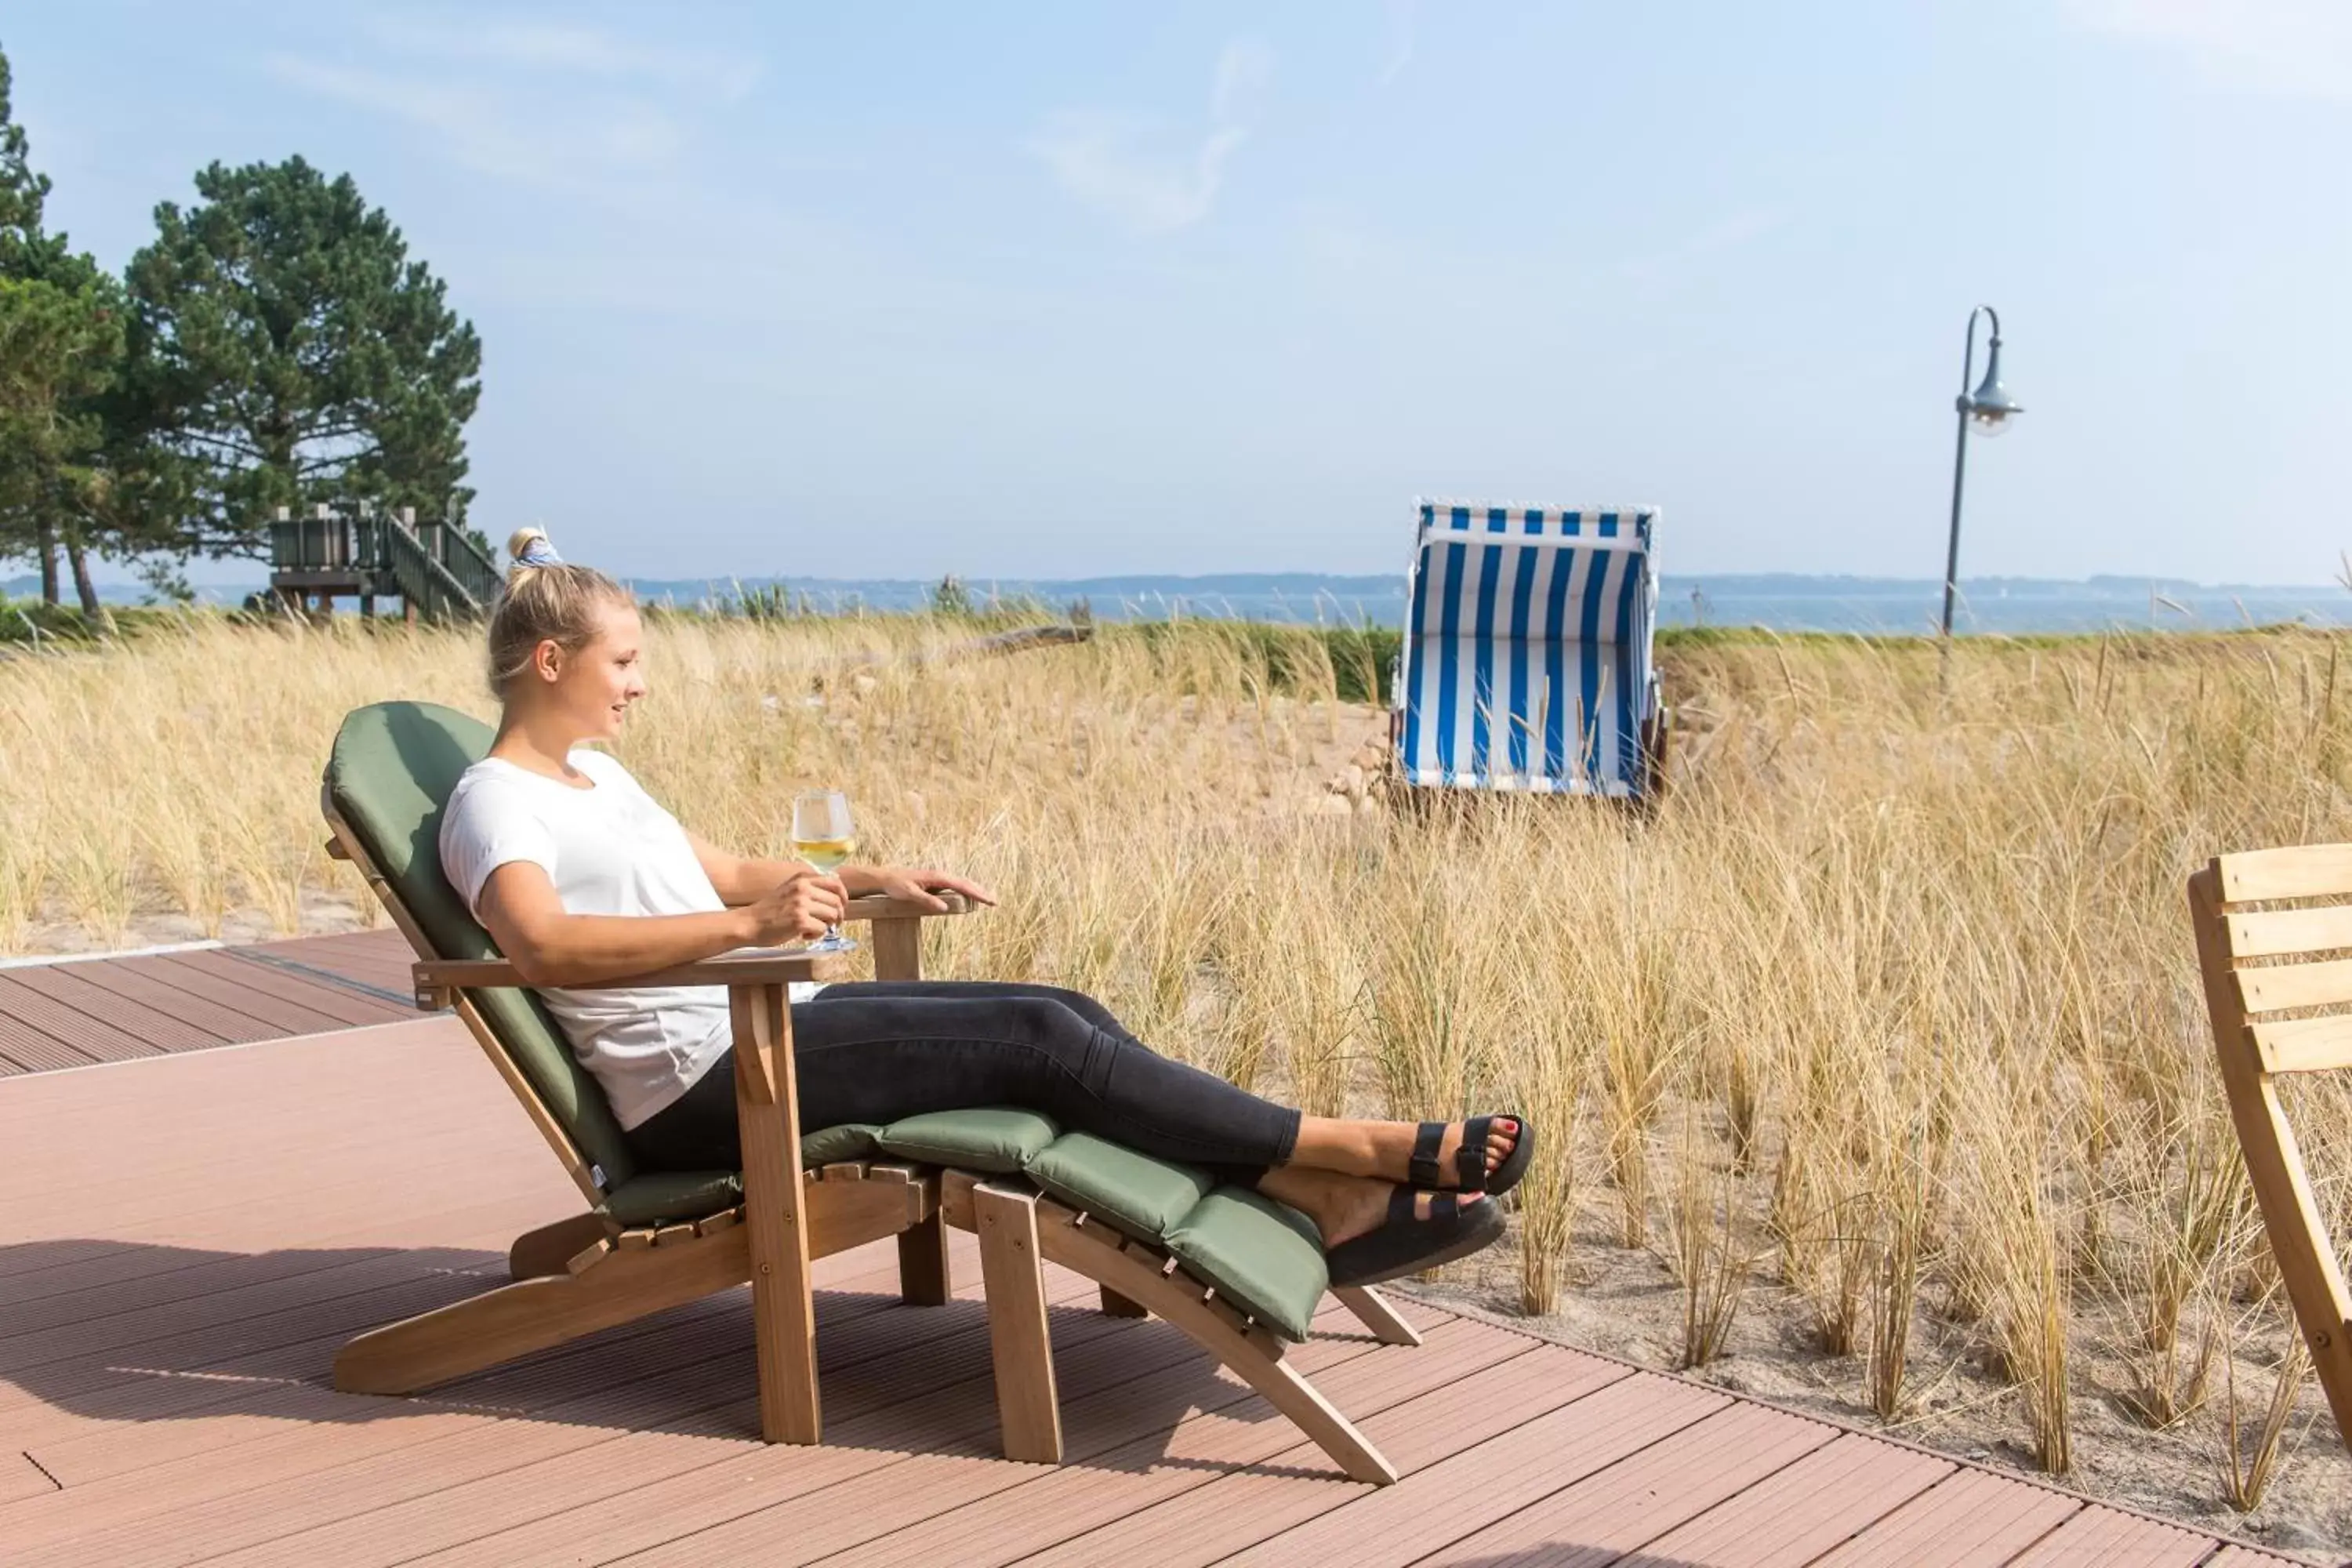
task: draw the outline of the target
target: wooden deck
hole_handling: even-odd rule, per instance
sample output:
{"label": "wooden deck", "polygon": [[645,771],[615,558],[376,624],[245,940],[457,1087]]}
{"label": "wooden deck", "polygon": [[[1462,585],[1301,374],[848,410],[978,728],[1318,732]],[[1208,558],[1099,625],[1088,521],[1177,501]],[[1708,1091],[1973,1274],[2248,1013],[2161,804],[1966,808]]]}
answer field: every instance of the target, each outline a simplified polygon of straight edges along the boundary
{"label": "wooden deck", "polygon": [[399,1021],[415,1016],[408,979],[409,949],[396,931],[384,930],[256,944],[147,954],[130,958],[76,958],[0,969],[0,1078]]}
{"label": "wooden deck", "polygon": [[1286,1424],[1161,1323],[1104,1318],[1084,1283],[1061,1274],[1051,1291],[1069,1461],[1057,1468],[1000,1460],[976,1258],[960,1253],[958,1301],[929,1310],[898,1305],[888,1244],[818,1265],[826,1447],[790,1448],[756,1442],[748,1295],[739,1290],[410,1400],[338,1395],[325,1384],[333,1349],[354,1330],[466,1295],[503,1276],[503,1246],[519,1231],[577,1210],[578,1198],[461,1028],[443,1018],[216,1051],[158,1055],[118,1071],[25,1073],[0,1084],[0,1138],[16,1176],[0,1198],[0,1562],[10,1565],[213,1563],[970,1563],[1590,1564],[2255,1564],[2286,1560],[1407,1301],[1428,1342],[1418,1350],[1376,1346],[1334,1310],[1298,1361],[1405,1473],[1387,1490],[1348,1483]]}

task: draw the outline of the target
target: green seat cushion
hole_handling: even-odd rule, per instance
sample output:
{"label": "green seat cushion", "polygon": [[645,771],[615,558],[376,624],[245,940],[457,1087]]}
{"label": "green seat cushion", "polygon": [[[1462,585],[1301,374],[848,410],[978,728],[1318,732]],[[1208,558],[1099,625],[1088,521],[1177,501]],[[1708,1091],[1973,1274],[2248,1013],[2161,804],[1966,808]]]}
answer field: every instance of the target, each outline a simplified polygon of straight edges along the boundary
{"label": "green seat cushion", "polygon": [[1159,1243],[1180,1226],[1213,1187],[1213,1180],[1196,1169],[1162,1161],[1086,1132],[1066,1133],[1025,1163],[1025,1173],[1045,1192],[1070,1207],[1089,1214],[1138,1239]]}
{"label": "green seat cushion", "polygon": [[1325,1256],[1316,1226],[1305,1215],[1251,1190],[1223,1184],[1210,1192],[1167,1237],[1168,1248],[1190,1269],[1263,1322],[1292,1340],[1304,1340],[1328,1282]]}
{"label": "green seat cushion", "polygon": [[[740,1172],[643,1173],[611,1191],[598,1212],[627,1227],[693,1221],[734,1206],[744,1201]],[[800,1142],[803,1168],[864,1159],[876,1152],[877,1127],[866,1124],[841,1124],[805,1135]]]}
{"label": "green seat cushion", "polygon": [[1037,1112],[1008,1108],[985,1108],[926,1113],[895,1121],[880,1130],[876,1141],[886,1152],[910,1160],[988,1173],[1009,1173],[1020,1171],[1060,1134],[1054,1121]]}
{"label": "green seat cushion", "polygon": [[877,1151],[877,1136],[882,1129],[870,1124],[848,1123],[823,1129],[804,1135],[801,1141],[801,1157],[804,1167],[866,1159]]}
{"label": "green seat cushion", "polygon": [[[358,837],[438,957],[458,960],[492,959],[501,955],[441,872],[437,844],[443,812],[461,773],[487,752],[493,732],[486,723],[457,710],[430,703],[394,701],[362,707],[346,716],[333,742],[323,780],[328,801]],[[477,989],[467,994],[542,1103],[593,1165],[608,1193],[628,1182],[636,1165],[601,1089],[582,1066],[538,998],[526,989]]]}
{"label": "green seat cushion", "polygon": [[597,1212],[625,1228],[696,1221],[740,1205],[743,1200],[740,1173],[733,1172],[656,1172],[639,1174],[610,1190]]}

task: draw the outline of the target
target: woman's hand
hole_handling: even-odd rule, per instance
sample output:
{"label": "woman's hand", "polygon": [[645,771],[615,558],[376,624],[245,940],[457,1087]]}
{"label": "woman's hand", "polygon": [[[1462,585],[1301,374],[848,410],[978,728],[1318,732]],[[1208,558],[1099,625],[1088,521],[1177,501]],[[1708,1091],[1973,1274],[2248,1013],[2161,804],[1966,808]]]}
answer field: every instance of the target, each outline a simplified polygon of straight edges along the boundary
{"label": "woman's hand", "polygon": [[848,895],[842,880],[803,866],[788,872],[781,882],[743,908],[753,932],[749,945],[771,946],[815,940],[843,918]]}
{"label": "woman's hand", "polygon": [[992,893],[974,881],[940,871],[887,867],[873,867],[845,869],[845,880],[852,882],[856,896],[877,895],[909,901],[934,911],[944,912],[950,906],[936,894],[950,891],[978,904],[992,906],[996,901]]}

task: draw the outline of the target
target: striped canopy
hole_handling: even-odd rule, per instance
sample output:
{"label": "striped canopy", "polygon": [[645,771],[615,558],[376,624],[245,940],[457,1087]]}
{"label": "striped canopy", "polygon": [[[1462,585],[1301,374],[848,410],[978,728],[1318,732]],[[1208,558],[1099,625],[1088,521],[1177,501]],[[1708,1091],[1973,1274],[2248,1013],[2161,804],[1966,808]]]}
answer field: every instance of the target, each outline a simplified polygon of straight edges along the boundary
{"label": "striped canopy", "polygon": [[1408,582],[1408,618],[1396,698],[1402,714],[1400,761],[1410,783],[1623,796],[1640,793],[1643,780],[1640,727],[1657,709],[1651,640],[1656,587],[1649,556],[1657,508],[1549,509],[1422,502],[1415,553]]}

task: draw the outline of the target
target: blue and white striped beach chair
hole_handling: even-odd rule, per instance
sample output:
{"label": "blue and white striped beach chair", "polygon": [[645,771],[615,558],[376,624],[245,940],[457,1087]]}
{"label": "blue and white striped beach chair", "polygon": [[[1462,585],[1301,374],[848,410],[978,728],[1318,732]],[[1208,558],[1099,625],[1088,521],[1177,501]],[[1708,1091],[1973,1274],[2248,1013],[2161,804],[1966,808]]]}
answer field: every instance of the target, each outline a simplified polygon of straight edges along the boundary
{"label": "blue and white striped beach chair", "polygon": [[1407,621],[1394,689],[1393,728],[1402,777],[1408,784],[1642,798],[1653,795],[1662,758],[1664,721],[1651,643],[1657,585],[1651,561],[1656,507],[1564,510],[1423,501],[1409,579]]}

